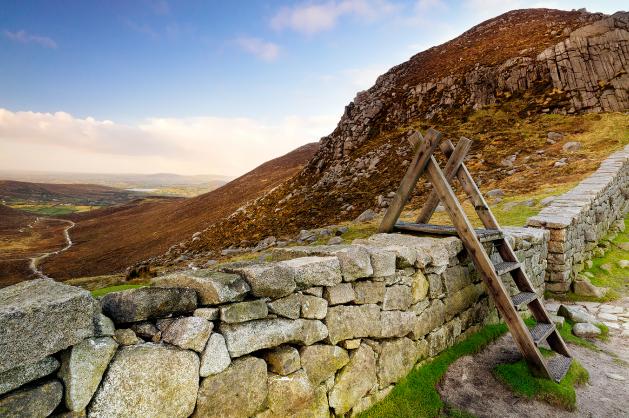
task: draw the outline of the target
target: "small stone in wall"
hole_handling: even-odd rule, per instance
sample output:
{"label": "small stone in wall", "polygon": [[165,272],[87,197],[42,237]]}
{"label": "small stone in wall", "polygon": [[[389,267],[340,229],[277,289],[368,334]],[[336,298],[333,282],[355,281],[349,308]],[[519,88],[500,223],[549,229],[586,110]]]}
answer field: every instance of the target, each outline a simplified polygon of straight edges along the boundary
{"label": "small stone in wall", "polygon": [[267,304],[270,312],[278,315],[284,317],[291,319],[296,319],[300,317],[302,299],[300,294],[292,294],[288,296],[283,298],[277,299]]}
{"label": "small stone in wall", "polygon": [[200,317],[185,317],[174,320],[162,335],[162,341],[187,349],[191,349],[197,352],[202,352],[207,342],[213,327],[212,323]]}
{"label": "small stone in wall", "polygon": [[417,348],[414,342],[407,338],[402,338],[383,342],[381,346],[381,351],[378,358],[378,377],[380,388],[383,389],[389,385],[397,382],[409,373],[415,364],[417,357]]}
{"label": "small stone in wall", "polygon": [[386,290],[382,307],[383,310],[404,310],[408,309],[413,302],[411,287],[402,285],[395,285],[387,288]]}
{"label": "small stone in wall", "polygon": [[60,364],[54,357],[50,356],[41,360],[23,365],[0,374],[0,396],[15,389],[27,383],[48,375],[52,373],[59,368]]}
{"label": "small stone in wall", "polygon": [[50,416],[60,403],[63,395],[63,386],[60,381],[55,379],[36,386],[28,387],[14,391],[5,396],[0,399],[0,416],[5,417],[46,417]]}
{"label": "small stone in wall", "polygon": [[347,412],[366,394],[377,385],[375,352],[366,344],[362,344],[359,348],[352,353],[349,363],[341,370],[337,376],[335,384],[329,394],[329,404],[334,410],[335,414],[341,415]]}
{"label": "small stone in wall", "polygon": [[99,312],[94,318],[94,332],[95,336],[114,336],[115,327],[112,320],[103,314]]}
{"label": "small stone in wall", "polygon": [[305,369],[308,376],[313,385],[317,385],[329,378],[334,376],[335,372],[349,362],[349,357],[347,353],[343,348],[337,346],[318,344],[300,348],[301,366]]}
{"label": "small stone in wall", "polygon": [[296,348],[286,345],[270,350],[264,356],[270,371],[277,374],[285,376],[294,372],[300,368],[301,364],[299,352]]}
{"label": "small stone in wall", "polygon": [[110,337],[100,337],[87,339],[65,351],[62,355],[62,364],[58,374],[64,383],[65,391],[65,403],[68,409],[75,411],[80,411],[86,408],[95,392],[109,363],[116,351],[118,344]]}
{"label": "small stone in wall", "polygon": [[328,328],[330,343],[335,344],[341,340],[367,337],[379,337],[381,333],[380,314],[380,306],[373,304],[353,306],[335,306],[328,308],[328,313],[326,317],[325,322]]}
{"label": "small stone in wall", "polygon": [[193,316],[195,316],[203,318],[209,321],[217,320],[219,317],[219,308],[199,308],[194,311]]}
{"label": "small stone in wall", "polygon": [[275,416],[292,416],[304,409],[311,403],[314,398],[315,393],[314,388],[303,369],[299,370],[289,375],[285,376],[270,374],[268,378],[268,406]]}
{"label": "small stone in wall", "polygon": [[355,303],[358,304],[370,304],[379,303],[384,300],[385,292],[385,283],[383,282],[360,281],[354,283]]}
{"label": "small stone in wall", "polygon": [[226,345],[224,337],[218,333],[212,333],[200,358],[200,371],[199,373],[201,377],[206,377],[210,375],[217,374],[223,371],[230,365],[231,361]]}
{"label": "small stone in wall", "polygon": [[196,290],[201,305],[212,305],[239,301],[243,300],[245,296],[250,290],[249,286],[239,275],[207,270],[190,271],[192,270],[172,273],[168,275],[157,277],[151,280],[154,286],[169,288],[190,288]]}
{"label": "small stone in wall", "polygon": [[355,300],[355,293],[351,283],[342,283],[335,286],[329,287],[325,287],[324,290],[323,295],[330,305],[335,305],[347,303],[351,302]]}
{"label": "small stone in wall", "polygon": [[119,344],[125,346],[138,344],[143,341],[139,338],[137,336],[133,330],[128,328],[119,329],[115,330],[114,337],[115,341]]}
{"label": "small stone in wall", "polygon": [[144,322],[136,323],[131,325],[130,327],[135,333],[139,337],[147,340],[156,342],[159,341],[161,334],[160,330],[151,322],[146,321]]}
{"label": "small stone in wall", "polygon": [[260,300],[234,303],[220,308],[220,317],[222,322],[229,323],[236,323],[249,321],[251,320],[265,318],[268,314],[268,310],[266,300],[258,299]]}
{"label": "small stone in wall", "polygon": [[327,316],[328,303],[325,299],[309,295],[301,295],[301,315],[303,318],[314,319],[323,319]]}
{"label": "small stone in wall", "polygon": [[360,338],[356,339],[351,339],[342,341],[338,344],[342,347],[349,350],[357,349],[360,346],[361,340]]}

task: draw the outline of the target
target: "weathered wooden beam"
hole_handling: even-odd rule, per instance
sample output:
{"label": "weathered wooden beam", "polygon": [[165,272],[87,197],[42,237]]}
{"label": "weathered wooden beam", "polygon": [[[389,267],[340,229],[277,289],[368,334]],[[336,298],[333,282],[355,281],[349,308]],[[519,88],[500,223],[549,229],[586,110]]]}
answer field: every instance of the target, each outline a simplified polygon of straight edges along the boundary
{"label": "weathered wooden beam", "polygon": [[[443,171],[448,183],[452,180],[456,174],[471,146],[472,141],[467,138],[462,137],[452,152],[448,146],[448,152],[446,154],[449,158],[447,163]],[[432,189],[429,195],[421,209],[417,219],[415,223],[422,224],[428,223],[439,203],[439,197],[435,191]],[[448,139],[450,146],[452,145]],[[442,141],[443,145],[446,141]]]}
{"label": "weathered wooden beam", "polygon": [[461,205],[435,159],[432,156],[426,168],[426,175],[444,206],[454,225],[459,232],[459,236],[478,270],[502,317],[508,324],[514,339],[535,373],[550,378],[543,357],[535,345],[527,327],[513,305],[504,284],[496,274],[493,263],[483,248],[474,231],[473,227],[465,214]]}
{"label": "weathered wooden beam", "polygon": [[413,142],[420,143],[415,154],[415,155],[404,176],[396,193],[389,206],[379,227],[379,232],[391,232],[401,213],[409,197],[411,192],[424,171],[433,153],[440,141],[442,136],[440,132],[430,128],[423,139],[418,131],[413,135],[418,139]]}

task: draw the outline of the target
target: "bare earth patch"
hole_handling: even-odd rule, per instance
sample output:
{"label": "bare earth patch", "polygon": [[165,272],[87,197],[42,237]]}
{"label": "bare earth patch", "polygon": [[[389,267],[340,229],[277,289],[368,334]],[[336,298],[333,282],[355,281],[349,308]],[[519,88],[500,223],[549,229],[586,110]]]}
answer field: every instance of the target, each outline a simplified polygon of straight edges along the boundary
{"label": "bare earth patch", "polygon": [[[444,402],[458,409],[466,411],[478,417],[612,417],[629,416],[629,392],[627,386],[629,379],[629,367],[626,361],[629,357],[629,340],[613,332],[606,343],[597,341],[596,345],[602,350],[596,351],[570,344],[569,347],[573,355],[590,373],[590,383],[576,387],[577,399],[577,411],[569,412],[543,402],[516,395],[494,377],[492,371],[496,365],[517,361],[521,357],[510,334],[505,335],[476,355],[463,357],[450,366],[438,390]],[[610,378],[608,374],[620,375],[627,380],[622,381]]]}

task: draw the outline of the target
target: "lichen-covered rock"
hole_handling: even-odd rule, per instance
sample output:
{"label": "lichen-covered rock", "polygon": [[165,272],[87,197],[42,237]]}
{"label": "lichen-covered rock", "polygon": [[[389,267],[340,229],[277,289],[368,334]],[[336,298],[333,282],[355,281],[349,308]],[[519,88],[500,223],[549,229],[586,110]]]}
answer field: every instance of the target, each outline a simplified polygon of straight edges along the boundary
{"label": "lichen-covered rock", "polygon": [[295,278],[290,275],[286,274],[286,270],[278,263],[267,263],[265,264],[257,264],[233,268],[231,271],[241,274],[250,286],[252,294],[257,297],[262,297],[279,298],[290,295],[296,288]]}
{"label": "lichen-covered rock", "polygon": [[351,283],[342,283],[335,286],[329,287],[325,287],[324,290],[323,295],[330,305],[336,305],[350,302],[355,300],[355,293]]}
{"label": "lichen-covered rock", "polygon": [[409,308],[413,302],[413,298],[411,290],[411,287],[403,285],[395,285],[386,288],[384,299],[382,306],[382,310],[405,310]]}
{"label": "lichen-covered rock", "polygon": [[300,368],[301,364],[299,351],[296,348],[286,345],[271,350],[265,354],[264,358],[269,366],[269,370],[274,373],[285,376],[294,372]]}
{"label": "lichen-covered rock", "polygon": [[562,304],[558,309],[557,314],[575,323],[597,323],[596,318],[595,318],[584,310],[578,307],[569,305]]}
{"label": "lichen-covered rock", "polygon": [[598,327],[593,324],[589,323],[576,323],[573,327],[572,331],[575,336],[586,338],[593,338],[599,336],[602,332]]}
{"label": "lichen-covered rock", "polygon": [[296,319],[300,317],[302,300],[301,295],[295,293],[286,297],[280,298],[268,303],[268,308],[270,312],[284,317],[292,319]]}
{"label": "lichen-covered rock", "polygon": [[429,289],[429,283],[424,274],[418,269],[412,276],[411,293],[412,299],[412,303],[417,303],[427,297]]}
{"label": "lichen-covered rock", "polygon": [[277,248],[273,250],[273,258],[279,260],[287,260],[299,257],[318,256],[335,256],[338,258],[342,275],[344,280],[349,282],[360,278],[371,277],[373,274],[373,269],[371,265],[370,256],[368,251],[365,247],[356,245],[321,245],[323,246]]}
{"label": "lichen-covered rock", "polygon": [[88,408],[88,416],[96,418],[101,417],[105,418],[122,417],[126,418],[165,417],[188,417],[194,411],[199,385],[199,358],[194,352],[163,345],[147,343],[138,345],[119,348]]}
{"label": "lichen-covered rock", "polygon": [[63,386],[59,380],[51,380],[37,386],[24,388],[10,393],[0,399],[0,416],[4,418],[49,417],[61,401],[63,393]]}
{"label": "lichen-covered rock", "polygon": [[35,362],[77,343],[94,334],[94,318],[96,302],[88,291],[46,279],[26,281],[0,289],[0,373],[24,364]]}
{"label": "lichen-covered rock", "polygon": [[397,382],[408,374],[412,369],[415,364],[417,356],[417,348],[414,342],[406,337],[398,339],[382,342],[379,355],[377,369],[378,378],[381,390],[389,385]]}
{"label": "lichen-covered rock", "polygon": [[354,283],[355,303],[358,304],[373,304],[380,303],[384,300],[385,290],[385,283],[383,282],[360,281]]}
{"label": "lichen-covered rock", "polygon": [[146,321],[143,322],[131,324],[130,329],[134,331],[136,335],[142,338],[150,341],[157,342],[161,336],[161,331],[151,322]]}
{"label": "lichen-covered rock", "polygon": [[125,346],[138,344],[144,340],[139,339],[133,330],[128,328],[122,328],[115,330],[113,338],[119,344]]}
{"label": "lichen-covered rock", "polygon": [[373,277],[387,277],[395,275],[396,271],[396,254],[395,252],[373,247],[367,247],[370,256],[370,260],[373,270]]}
{"label": "lichen-covered rock", "polygon": [[201,305],[212,305],[240,301],[244,299],[250,288],[246,281],[242,279],[239,275],[208,270],[198,270],[196,271],[181,271],[154,278],[152,282],[154,286],[161,287],[190,288],[196,290]]}
{"label": "lichen-covered rock", "polygon": [[418,316],[413,329],[411,337],[416,340],[422,337],[445,322],[445,306],[441,300],[436,299],[431,302],[430,306],[423,310],[421,314]]}
{"label": "lichen-covered rock", "polygon": [[201,377],[205,377],[222,372],[224,370],[231,364],[231,359],[227,350],[227,344],[225,344],[225,338],[220,334],[214,332],[210,337],[201,356],[201,366],[199,370],[199,374]]}
{"label": "lichen-covered rock", "polygon": [[347,412],[367,393],[378,384],[376,373],[376,361],[375,354],[371,348],[366,344],[362,344],[359,348],[351,354],[350,361],[337,375],[334,386],[329,393],[329,403],[337,415],[341,415]]}
{"label": "lichen-covered rock", "polygon": [[414,329],[416,321],[416,316],[414,312],[410,311],[383,311],[381,314],[381,338],[398,337],[403,337],[409,334]]}
{"label": "lichen-covered rock", "polygon": [[193,316],[195,316],[203,318],[209,321],[211,321],[219,319],[219,316],[220,312],[219,308],[211,308],[207,307],[205,308],[199,308],[194,311]]}
{"label": "lichen-covered rock", "polygon": [[475,303],[479,295],[478,290],[475,285],[471,284],[449,296],[445,299],[445,318],[448,320],[463,311],[474,303]]}
{"label": "lichen-covered rock", "polygon": [[236,418],[253,416],[264,408],[268,392],[266,363],[262,360],[251,356],[247,356],[236,360],[226,369],[220,373],[203,379],[198,392],[197,406],[193,418]]}
{"label": "lichen-covered rock", "polygon": [[275,347],[287,343],[298,343],[306,345],[310,345],[327,337],[328,331],[326,327],[321,321],[300,319],[295,320],[281,319],[265,319],[236,324],[221,324],[220,329],[226,340],[229,353],[233,357],[239,357],[257,350]]}
{"label": "lichen-covered rock", "polygon": [[213,323],[202,318],[201,317],[187,317],[179,318],[172,322],[162,334],[162,341],[187,349],[191,349],[199,353],[203,351],[213,328]]}
{"label": "lichen-covered rock", "polygon": [[228,323],[236,323],[249,321],[251,320],[265,318],[268,314],[267,302],[261,299],[259,300],[235,303],[221,307],[220,312],[221,321]]}
{"label": "lichen-covered rock", "polygon": [[302,347],[300,351],[301,359],[301,364],[312,383],[316,386],[330,377],[339,369],[346,365],[349,361],[349,357],[347,351],[337,346],[317,344],[307,347]]}
{"label": "lichen-covered rock", "polygon": [[324,299],[319,297],[308,295],[301,295],[301,315],[303,318],[314,319],[323,319],[327,316],[328,302]]}
{"label": "lichen-covered rock", "polygon": [[96,338],[89,338],[65,351],[61,356],[62,362],[58,375],[65,385],[65,403],[68,409],[75,411],[81,411],[87,406],[101,381],[104,372],[115,353],[118,345],[111,337],[100,337]]}
{"label": "lichen-covered rock", "polygon": [[60,364],[54,357],[49,356],[32,363],[24,364],[13,369],[0,373],[0,396],[27,383],[48,375],[52,373],[59,368]]}
{"label": "lichen-covered rock", "polygon": [[173,288],[144,287],[122,291],[110,293],[104,296],[101,300],[101,304],[103,313],[110,317],[116,324],[138,322],[150,319],[164,317],[172,314],[193,312],[197,307],[197,295],[195,290],[186,288]]}
{"label": "lichen-covered rock", "polygon": [[328,308],[328,313],[325,320],[326,326],[328,327],[329,339],[332,344],[335,344],[342,340],[364,337],[379,337],[381,332],[380,317],[380,306],[373,304],[356,306],[335,306]]}
{"label": "lichen-covered rock", "polygon": [[94,318],[94,336],[100,337],[101,336],[113,336],[115,331],[115,327],[113,321],[102,313],[97,313]]}
{"label": "lichen-covered rock", "polygon": [[280,265],[286,270],[286,274],[292,276],[300,289],[316,286],[332,286],[340,283],[342,279],[339,261],[337,257],[303,257],[281,262]]}
{"label": "lichen-covered rock", "polygon": [[268,381],[268,405],[273,414],[279,416],[292,416],[298,411],[305,409],[313,401],[315,393],[314,388],[305,372],[301,369],[289,375],[285,376],[274,374],[269,374]]}

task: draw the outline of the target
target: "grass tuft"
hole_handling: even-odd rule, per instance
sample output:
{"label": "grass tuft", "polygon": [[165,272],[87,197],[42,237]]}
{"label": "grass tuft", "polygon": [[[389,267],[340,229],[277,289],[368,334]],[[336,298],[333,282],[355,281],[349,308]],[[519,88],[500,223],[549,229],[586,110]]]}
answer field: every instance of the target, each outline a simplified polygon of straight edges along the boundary
{"label": "grass tuft", "polygon": [[512,391],[516,393],[532,399],[537,399],[573,412],[576,408],[576,397],[575,386],[585,384],[589,379],[589,375],[586,369],[573,359],[573,361],[568,372],[561,382],[557,383],[548,379],[539,378],[532,375],[529,368],[524,360],[509,364],[502,364],[495,367],[494,370],[495,375],[509,387]]}
{"label": "grass tuft", "polygon": [[146,287],[146,284],[126,284],[122,285],[116,285],[94,290],[91,293],[93,297],[101,297],[109,293],[142,287]]}
{"label": "grass tuft", "polygon": [[[388,417],[435,417],[447,409],[436,389],[436,385],[440,382],[450,365],[460,357],[477,353],[486,346],[506,332],[507,328],[505,324],[487,325],[481,330],[463,341],[447,349],[436,357],[433,361],[416,368],[397,384],[389,395],[381,402],[359,415],[363,418]],[[470,417],[461,411],[452,410],[450,416]]]}

